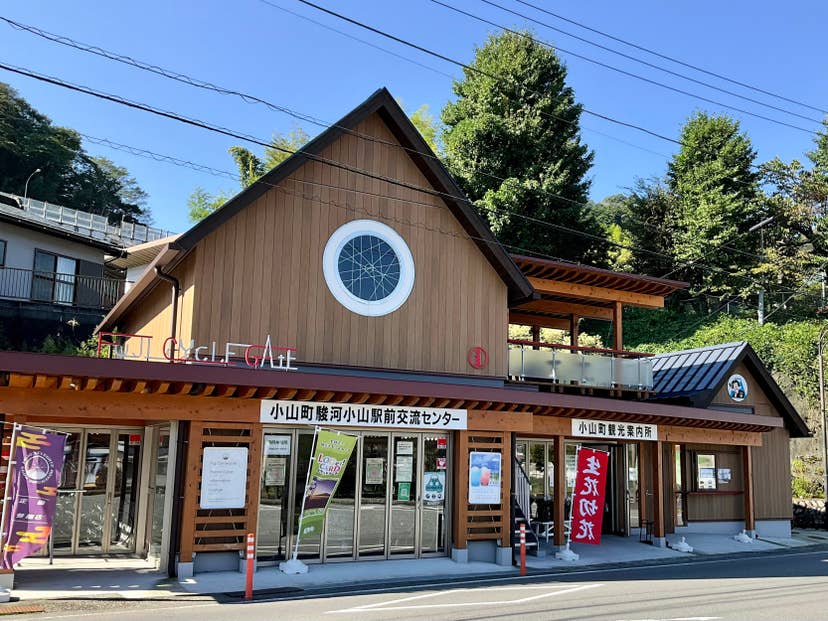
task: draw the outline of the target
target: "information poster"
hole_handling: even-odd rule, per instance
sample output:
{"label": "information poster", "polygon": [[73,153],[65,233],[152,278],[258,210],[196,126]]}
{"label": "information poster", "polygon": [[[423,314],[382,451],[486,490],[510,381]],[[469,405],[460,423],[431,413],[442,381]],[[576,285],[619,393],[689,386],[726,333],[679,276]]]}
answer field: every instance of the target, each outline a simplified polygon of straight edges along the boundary
{"label": "information poster", "polygon": [[397,441],[396,446],[396,451],[398,455],[413,455],[414,449],[414,441]]}
{"label": "information poster", "polygon": [[500,453],[488,452],[471,452],[469,458],[469,504],[501,504],[501,489],[502,457]]}
{"label": "information poster", "polygon": [[275,456],[290,455],[291,449],[291,436],[287,435],[265,435],[264,440],[265,456]]}
{"label": "information poster", "polygon": [[402,455],[398,455],[396,459],[395,472],[395,482],[411,482],[413,479],[413,456]]}
{"label": "information poster", "polygon": [[425,504],[432,505],[443,505],[445,498],[445,472],[439,471],[424,472],[424,498]]}
{"label": "information poster", "polygon": [[265,486],[281,486],[285,485],[286,471],[286,457],[267,457],[265,463]]}
{"label": "information poster", "polygon": [[385,458],[365,458],[365,474],[364,476],[365,484],[370,485],[382,485],[385,481]]}
{"label": "information poster", "polygon": [[397,500],[402,501],[410,501],[410,490],[411,482],[399,482],[398,487]]}
{"label": "information poster", "polygon": [[248,447],[205,447],[203,451],[201,493],[199,504],[201,509],[232,509],[245,507],[248,459]]}

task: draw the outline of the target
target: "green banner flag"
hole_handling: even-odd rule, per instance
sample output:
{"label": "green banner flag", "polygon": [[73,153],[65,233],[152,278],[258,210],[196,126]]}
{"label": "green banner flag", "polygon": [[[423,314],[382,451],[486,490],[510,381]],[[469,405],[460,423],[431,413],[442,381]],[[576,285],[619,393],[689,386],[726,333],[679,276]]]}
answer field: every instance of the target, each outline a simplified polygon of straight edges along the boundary
{"label": "green banner flag", "polygon": [[308,483],[303,504],[299,527],[299,537],[307,537],[321,533],[327,508],[337,488],[357,441],[356,436],[319,429],[317,433],[313,456],[308,475]]}

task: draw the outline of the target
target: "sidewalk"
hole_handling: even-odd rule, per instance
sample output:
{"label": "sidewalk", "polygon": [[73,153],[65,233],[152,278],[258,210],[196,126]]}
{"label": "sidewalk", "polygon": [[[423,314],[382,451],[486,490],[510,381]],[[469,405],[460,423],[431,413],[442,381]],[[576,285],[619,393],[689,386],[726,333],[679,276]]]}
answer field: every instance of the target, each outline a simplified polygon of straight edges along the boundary
{"label": "sidewalk", "polygon": [[[25,559],[16,572],[13,596],[23,602],[50,600],[98,600],[145,601],[178,600],[221,594],[236,597],[245,589],[245,575],[239,572],[203,573],[181,581],[168,577],[142,559],[114,558],[57,558],[53,566],[48,566],[48,559]],[[257,596],[290,596],[309,592],[388,588],[393,589],[415,584],[436,584],[519,576],[519,568],[478,562],[460,564],[442,556],[438,558],[311,564],[306,575],[284,575],[274,566],[260,567],[255,575],[254,584]],[[821,531],[795,531],[791,539],[779,540],[760,539],[748,544],[738,543],[729,535],[689,535],[686,541],[695,548],[692,554],[641,543],[634,537],[604,536],[600,546],[576,545],[572,549],[581,556],[577,562],[555,560],[552,549],[543,557],[527,556],[527,567],[530,575],[561,574],[588,568],[689,562],[737,554],[794,551],[798,548],[828,545],[828,533]],[[668,541],[675,544],[680,537],[669,536]]]}

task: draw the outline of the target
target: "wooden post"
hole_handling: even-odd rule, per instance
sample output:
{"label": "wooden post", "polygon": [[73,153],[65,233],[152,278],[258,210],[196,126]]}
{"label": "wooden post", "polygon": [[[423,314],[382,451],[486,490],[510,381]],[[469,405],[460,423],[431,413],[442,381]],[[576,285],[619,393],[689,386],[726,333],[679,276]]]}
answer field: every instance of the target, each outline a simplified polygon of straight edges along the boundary
{"label": "wooden post", "polygon": [[637,442],[638,456],[638,477],[639,475],[638,490],[639,520],[639,526],[643,527],[644,523],[647,519],[646,494],[647,477],[646,475],[647,469],[644,462],[645,450],[645,442]]}
{"label": "wooden post", "polygon": [[664,500],[663,445],[662,441],[656,441],[652,447],[653,453],[653,529],[654,543],[659,546],[663,546],[665,535],[664,512]]}
{"label": "wooden post", "polygon": [[455,475],[455,483],[454,488],[455,492],[454,531],[454,548],[463,550],[467,548],[468,495],[468,464],[469,460],[468,437],[468,431],[456,431],[456,461],[454,469]]}
{"label": "wooden post", "polygon": [[248,477],[246,494],[247,498],[246,509],[247,513],[246,520],[246,528],[248,532],[257,533],[258,512],[260,497],[259,498],[262,458],[263,426],[259,423],[251,425],[250,431],[251,437],[249,446],[248,457]]}
{"label": "wooden post", "polygon": [[198,507],[198,491],[202,457],[202,431],[205,424],[198,422],[193,422],[190,427],[185,466],[185,474],[184,497],[181,515],[181,520],[179,562],[184,563],[190,563],[193,559],[194,533],[195,527],[195,518]]}
{"label": "wooden post", "polygon": [[[534,325],[531,328],[531,340],[534,342],[540,342],[540,326]],[[538,346],[534,346],[533,349],[538,350],[539,348]]]}
{"label": "wooden post", "polygon": [[564,522],[567,518],[565,510],[566,485],[565,470],[565,449],[564,436],[559,435],[554,437],[554,484],[553,497],[554,519],[553,542],[555,546],[565,546]]}
{"label": "wooden post", "polygon": [[755,522],[754,492],[753,487],[753,474],[751,446],[742,446],[742,453],[743,460],[744,498],[745,528],[749,535],[756,529]]}
{"label": "wooden post", "polygon": [[615,302],[613,309],[614,340],[614,346],[612,347],[616,350],[623,350],[623,304],[620,302]]}
{"label": "wooden post", "polygon": [[503,527],[501,533],[501,547],[511,549],[512,545],[512,531],[514,527],[511,514],[511,496],[505,485],[510,485],[512,478],[512,463],[513,457],[511,451],[511,432],[504,432],[502,435],[502,453],[501,462],[502,466],[501,479],[501,516]]}
{"label": "wooden post", "polygon": [[570,317],[570,345],[577,348],[579,340],[579,322],[580,316],[573,314]]}

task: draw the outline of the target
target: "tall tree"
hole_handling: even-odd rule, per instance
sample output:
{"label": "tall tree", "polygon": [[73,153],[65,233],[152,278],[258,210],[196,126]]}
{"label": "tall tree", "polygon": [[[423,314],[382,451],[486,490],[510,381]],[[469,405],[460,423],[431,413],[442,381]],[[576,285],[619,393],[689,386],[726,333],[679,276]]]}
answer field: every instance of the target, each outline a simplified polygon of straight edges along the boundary
{"label": "tall tree", "polygon": [[[582,106],[576,102],[573,90],[566,84],[567,70],[555,52],[532,39],[529,33],[507,33],[491,36],[476,52],[471,69],[464,70],[465,77],[452,85],[457,100],[446,104],[441,114],[444,125],[443,140],[448,166],[502,242],[508,245],[577,261],[606,264],[606,246],[601,228],[586,205],[591,180],[587,177],[594,155],[581,140],[579,124]],[[542,224],[538,220],[596,236],[592,238]]]}
{"label": "tall tree", "polygon": [[127,170],[104,158],[90,157],[82,147],[80,134],[74,130],[53,125],[50,119],[36,110],[10,86],[0,83],[0,190],[21,195],[26,189],[26,181],[36,168],[42,171],[33,177],[28,187],[28,196],[109,217],[114,223],[123,217],[132,220],[145,221],[150,217],[146,205],[146,194]]}
{"label": "tall tree", "polygon": [[726,116],[696,112],[683,127],[680,138],[681,147],[669,164],[667,175],[668,186],[675,199],[677,210],[674,218],[673,255],[678,262],[691,263],[701,262],[716,267],[721,271],[684,269],[681,274],[700,284],[701,289],[720,295],[750,294],[755,292],[742,280],[734,278],[724,272],[748,275],[756,260],[745,253],[755,253],[758,249],[758,235],[749,234],[749,228],[764,218],[758,172],[753,169],[756,153],[747,134],[741,132],[738,122]]}

